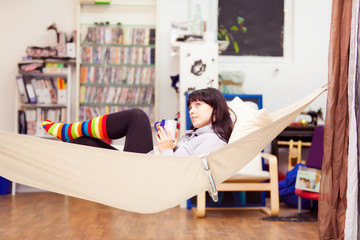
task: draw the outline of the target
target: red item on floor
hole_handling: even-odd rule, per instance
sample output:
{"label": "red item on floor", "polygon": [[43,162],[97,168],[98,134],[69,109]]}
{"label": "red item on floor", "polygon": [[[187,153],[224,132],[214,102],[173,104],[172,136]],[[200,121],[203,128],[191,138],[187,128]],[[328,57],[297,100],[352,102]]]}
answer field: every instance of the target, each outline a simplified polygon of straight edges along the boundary
{"label": "red item on floor", "polygon": [[315,192],[312,192],[299,189],[295,189],[295,193],[296,195],[301,197],[304,198],[308,199],[317,200],[319,199],[319,193]]}
{"label": "red item on floor", "polygon": [[285,179],[286,179],[286,175],[281,172],[278,172],[278,180],[279,182]]}

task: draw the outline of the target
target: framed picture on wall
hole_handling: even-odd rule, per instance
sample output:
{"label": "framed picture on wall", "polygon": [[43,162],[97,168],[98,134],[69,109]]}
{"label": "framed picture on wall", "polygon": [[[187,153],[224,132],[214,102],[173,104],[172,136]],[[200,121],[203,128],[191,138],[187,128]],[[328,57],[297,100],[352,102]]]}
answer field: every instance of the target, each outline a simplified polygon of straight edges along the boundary
{"label": "framed picture on wall", "polygon": [[289,47],[291,35],[289,29],[290,19],[287,14],[291,14],[290,10],[290,2],[283,0],[270,0],[266,1],[260,0],[219,0],[218,5],[218,40],[229,42],[227,49],[221,52],[220,57],[222,61],[232,57],[232,62],[234,57],[244,59],[259,59],[272,61],[275,60],[286,60],[289,56],[291,48]]}

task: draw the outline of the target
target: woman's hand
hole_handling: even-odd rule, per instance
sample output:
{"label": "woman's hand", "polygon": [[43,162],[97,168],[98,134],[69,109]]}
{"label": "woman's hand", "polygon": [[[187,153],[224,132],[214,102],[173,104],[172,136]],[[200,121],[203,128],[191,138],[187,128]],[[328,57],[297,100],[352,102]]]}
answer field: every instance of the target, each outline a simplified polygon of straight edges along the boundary
{"label": "woman's hand", "polygon": [[166,125],[165,127],[165,131],[162,126],[158,126],[158,131],[156,135],[156,139],[158,144],[158,148],[160,152],[161,152],[167,149],[173,149],[175,148],[177,144],[177,140],[178,130],[176,130],[175,139],[174,141],[171,136],[170,130]]}

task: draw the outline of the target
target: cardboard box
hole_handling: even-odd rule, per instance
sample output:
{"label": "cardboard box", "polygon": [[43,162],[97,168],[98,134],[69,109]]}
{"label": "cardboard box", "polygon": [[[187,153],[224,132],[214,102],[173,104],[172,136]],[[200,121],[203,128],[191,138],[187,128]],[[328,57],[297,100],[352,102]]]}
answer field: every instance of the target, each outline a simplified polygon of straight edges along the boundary
{"label": "cardboard box", "polygon": [[303,167],[300,166],[297,173],[295,188],[313,192],[319,192],[320,186],[321,170],[319,169]]}

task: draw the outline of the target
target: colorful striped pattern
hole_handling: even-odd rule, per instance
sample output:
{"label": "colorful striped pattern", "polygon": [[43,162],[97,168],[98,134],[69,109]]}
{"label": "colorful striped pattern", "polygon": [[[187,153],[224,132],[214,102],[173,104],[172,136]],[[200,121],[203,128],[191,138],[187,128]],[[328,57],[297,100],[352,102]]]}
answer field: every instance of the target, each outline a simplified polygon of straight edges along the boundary
{"label": "colorful striped pattern", "polygon": [[42,124],[43,128],[50,134],[55,137],[56,137],[65,142],[68,142],[82,136],[87,136],[102,139],[107,139],[106,121],[107,115],[102,116],[87,120],[82,122],[72,123],[65,123],[67,124],[59,123],[55,123],[49,120],[44,121]]}

